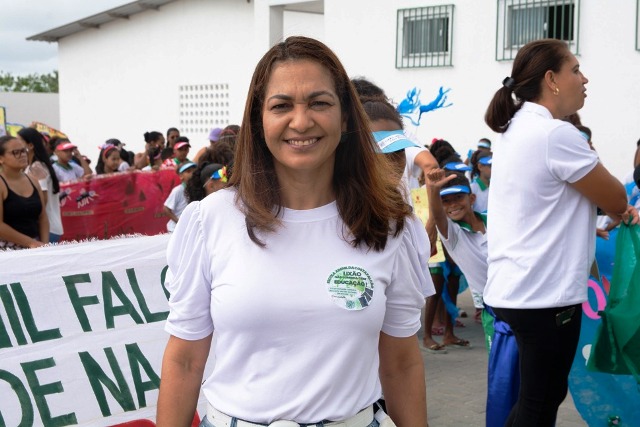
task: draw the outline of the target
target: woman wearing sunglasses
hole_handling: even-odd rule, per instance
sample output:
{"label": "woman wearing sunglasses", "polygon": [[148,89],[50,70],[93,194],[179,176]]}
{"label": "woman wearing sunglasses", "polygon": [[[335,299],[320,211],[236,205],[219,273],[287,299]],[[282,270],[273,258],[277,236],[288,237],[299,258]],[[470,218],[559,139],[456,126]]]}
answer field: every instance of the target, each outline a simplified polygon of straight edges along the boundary
{"label": "woman wearing sunglasses", "polygon": [[24,173],[24,169],[28,166],[28,150],[25,143],[12,136],[1,136],[0,141],[0,197],[2,201],[0,205],[0,249],[13,248],[33,248],[41,246],[49,242],[49,222],[44,208],[45,204],[42,192],[31,177]]}

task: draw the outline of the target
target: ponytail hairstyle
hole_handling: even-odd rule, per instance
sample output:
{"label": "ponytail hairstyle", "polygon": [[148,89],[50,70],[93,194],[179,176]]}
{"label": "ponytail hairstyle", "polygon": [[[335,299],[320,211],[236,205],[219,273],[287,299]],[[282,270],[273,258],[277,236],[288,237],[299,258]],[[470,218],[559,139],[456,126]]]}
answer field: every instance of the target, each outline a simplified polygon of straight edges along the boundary
{"label": "ponytail hairstyle", "polygon": [[144,139],[146,143],[150,143],[156,141],[162,137],[163,137],[163,134],[159,132],[155,131],[150,131],[152,132],[145,132],[144,135]]}
{"label": "ponytail hairstyle", "polygon": [[559,72],[563,63],[569,58],[569,49],[565,42],[555,39],[542,39],[528,43],[519,50],[513,64],[511,76],[504,79],[501,87],[494,95],[485,114],[485,122],[492,130],[498,133],[504,133],[508,128],[510,121],[525,101],[535,101],[540,98],[542,89],[542,82],[547,71]]}
{"label": "ponytail hairstyle", "polygon": [[59,182],[51,163],[49,155],[45,147],[45,139],[43,135],[34,128],[23,128],[17,132],[24,141],[33,146],[34,157],[34,161],[39,161],[44,164],[48,171],[52,181],[53,194],[59,193]]}

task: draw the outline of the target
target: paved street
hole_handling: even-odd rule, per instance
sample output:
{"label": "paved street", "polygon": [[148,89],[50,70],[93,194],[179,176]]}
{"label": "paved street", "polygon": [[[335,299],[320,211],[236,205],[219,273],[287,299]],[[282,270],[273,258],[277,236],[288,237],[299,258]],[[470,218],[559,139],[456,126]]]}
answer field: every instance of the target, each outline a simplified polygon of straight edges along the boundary
{"label": "paved street", "polygon": [[[470,341],[473,347],[469,349],[448,348],[448,354],[432,354],[422,349],[426,369],[429,427],[459,427],[463,426],[480,427],[485,425],[486,382],[487,352],[485,347],[482,326],[474,322],[473,317],[474,310],[469,292],[465,291],[459,297],[458,306],[464,309],[470,317],[460,319],[466,326],[462,328],[456,328],[456,335]],[[586,425],[576,410],[569,394],[560,408],[557,423],[557,427],[581,427]],[[437,341],[441,343],[441,337],[435,337]]]}

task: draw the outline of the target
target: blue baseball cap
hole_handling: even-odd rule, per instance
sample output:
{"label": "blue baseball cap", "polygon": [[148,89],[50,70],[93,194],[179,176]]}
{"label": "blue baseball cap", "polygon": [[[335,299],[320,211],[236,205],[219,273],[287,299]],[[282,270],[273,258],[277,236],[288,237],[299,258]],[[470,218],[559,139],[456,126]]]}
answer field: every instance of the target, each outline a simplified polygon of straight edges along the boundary
{"label": "blue baseball cap", "polygon": [[488,165],[492,165],[492,158],[491,156],[487,156],[487,157],[480,158],[478,161],[479,164]]}
{"label": "blue baseball cap", "polygon": [[194,163],[192,162],[188,162],[183,164],[178,168],[178,174],[180,174],[189,169],[197,167],[198,166]]}
{"label": "blue baseball cap", "polygon": [[462,193],[468,194],[472,193],[469,187],[464,185],[455,185],[453,186],[452,186],[441,189],[440,194],[441,198],[443,196]]}
{"label": "blue baseball cap", "polygon": [[392,131],[386,131],[372,132],[380,151],[386,154],[398,151],[410,147],[419,147],[419,145],[408,139],[402,130],[396,130]]}
{"label": "blue baseball cap", "polygon": [[470,167],[461,162],[450,162],[446,164],[445,164],[443,168],[444,169],[448,170],[462,172],[469,171],[473,170]]}
{"label": "blue baseball cap", "polygon": [[479,140],[477,144],[478,147],[486,148],[491,149],[491,142],[486,140]]}

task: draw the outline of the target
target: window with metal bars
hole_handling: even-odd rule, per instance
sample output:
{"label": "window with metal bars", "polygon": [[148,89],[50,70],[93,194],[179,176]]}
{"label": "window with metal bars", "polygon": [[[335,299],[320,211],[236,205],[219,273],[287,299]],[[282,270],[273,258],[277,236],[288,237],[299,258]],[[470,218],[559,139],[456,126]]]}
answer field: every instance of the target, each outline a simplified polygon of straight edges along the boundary
{"label": "window with metal bars", "polygon": [[566,41],[574,54],[578,54],[579,14],[580,0],[498,0],[498,23],[496,43],[496,60],[510,60],[514,58],[519,48],[531,41],[546,38],[554,38]]}
{"label": "window with metal bars", "polygon": [[454,5],[449,5],[435,6],[398,10],[396,60],[396,68],[439,67],[452,65],[452,40],[453,15]]}

